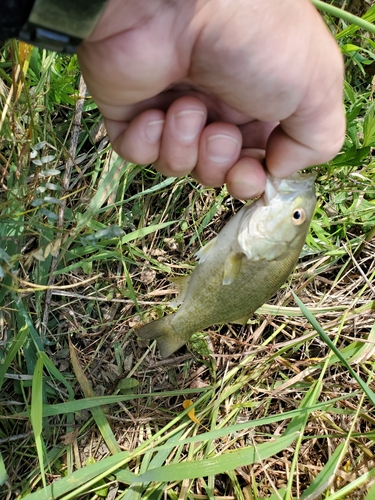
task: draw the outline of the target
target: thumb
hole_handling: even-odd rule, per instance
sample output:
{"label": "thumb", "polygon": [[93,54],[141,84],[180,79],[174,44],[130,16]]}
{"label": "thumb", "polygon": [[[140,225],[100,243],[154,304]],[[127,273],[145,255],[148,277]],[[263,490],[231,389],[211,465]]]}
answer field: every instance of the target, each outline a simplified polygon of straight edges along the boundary
{"label": "thumb", "polygon": [[325,78],[312,81],[300,105],[292,115],[281,121],[279,125],[273,130],[268,139],[266,149],[266,164],[269,171],[277,177],[285,177],[298,170],[329,161],[339,152],[343,144],[345,136],[346,122],[342,97],[342,72],[336,70],[326,71]]}
{"label": "thumb", "polygon": [[332,124],[326,124],[326,127],[321,127],[316,123],[302,123],[300,131],[297,127],[286,127],[283,122],[273,130],[268,140],[266,150],[266,165],[270,173],[277,177],[283,178],[301,169],[324,163],[332,159],[340,150],[343,144],[345,133],[345,117],[343,112],[338,112],[336,116],[331,118]]}

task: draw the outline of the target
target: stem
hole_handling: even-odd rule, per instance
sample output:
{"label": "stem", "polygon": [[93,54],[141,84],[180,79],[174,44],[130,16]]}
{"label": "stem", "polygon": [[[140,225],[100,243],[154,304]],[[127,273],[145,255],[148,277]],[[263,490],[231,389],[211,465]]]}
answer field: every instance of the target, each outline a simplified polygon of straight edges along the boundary
{"label": "stem", "polygon": [[317,9],[328,13],[333,16],[340,18],[351,24],[353,24],[371,33],[375,34],[375,25],[365,20],[346,11],[332,5],[326,3],[320,0],[311,0]]}

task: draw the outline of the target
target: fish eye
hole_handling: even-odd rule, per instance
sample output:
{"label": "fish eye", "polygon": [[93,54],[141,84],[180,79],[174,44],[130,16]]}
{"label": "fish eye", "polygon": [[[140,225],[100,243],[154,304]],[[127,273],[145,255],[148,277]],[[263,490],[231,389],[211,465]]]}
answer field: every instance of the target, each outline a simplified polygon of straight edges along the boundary
{"label": "fish eye", "polygon": [[295,210],[294,211],[292,217],[292,221],[294,225],[301,225],[306,219],[306,213],[304,209],[303,208],[299,208]]}

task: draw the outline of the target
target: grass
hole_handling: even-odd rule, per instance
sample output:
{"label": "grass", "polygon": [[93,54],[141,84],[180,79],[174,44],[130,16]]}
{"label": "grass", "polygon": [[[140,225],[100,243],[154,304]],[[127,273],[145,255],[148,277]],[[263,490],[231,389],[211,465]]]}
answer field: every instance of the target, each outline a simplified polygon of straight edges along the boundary
{"label": "grass", "polygon": [[[293,275],[269,305],[264,305],[246,326],[224,325],[196,334],[187,347],[169,360],[160,360],[155,344],[143,344],[135,334],[138,325],[169,312],[168,301],[175,296],[169,278],[193,269],[195,250],[215,235],[242,203],[231,199],[225,189],[206,189],[189,179],[164,179],[151,168],[126,163],[112,151],[102,130],[96,105],[86,95],[75,57],[64,57],[9,41],[2,47],[0,63],[2,109],[0,163],[0,469],[1,499],[87,498],[136,499],[292,499],[373,499],[375,494],[374,407],[374,289],[375,165],[371,151],[375,144],[375,106],[373,100],[374,43],[369,34],[350,24],[354,17],[328,17],[338,12],[329,10],[325,18],[342,49],[346,62],[345,102],[348,126],[344,149],[331,163],[317,167],[318,205],[304,251]],[[365,14],[368,21],[374,20],[375,6]]]}

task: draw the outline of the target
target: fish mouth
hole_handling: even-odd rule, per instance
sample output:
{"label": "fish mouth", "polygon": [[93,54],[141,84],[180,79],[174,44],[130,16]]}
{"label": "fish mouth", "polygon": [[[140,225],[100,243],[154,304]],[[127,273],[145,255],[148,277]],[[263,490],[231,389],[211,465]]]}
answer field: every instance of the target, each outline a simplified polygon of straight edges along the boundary
{"label": "fish mouth", "polygon": [[304,192],[314,189],[314,183],[317,176],[316,172],[303,173],[298,171],[285,178],[279,178],[267,172],[267,180],[264,195],[264,201],[267,206],[275,197],[281,197],[285,201],[292,201],[299,195]]}

